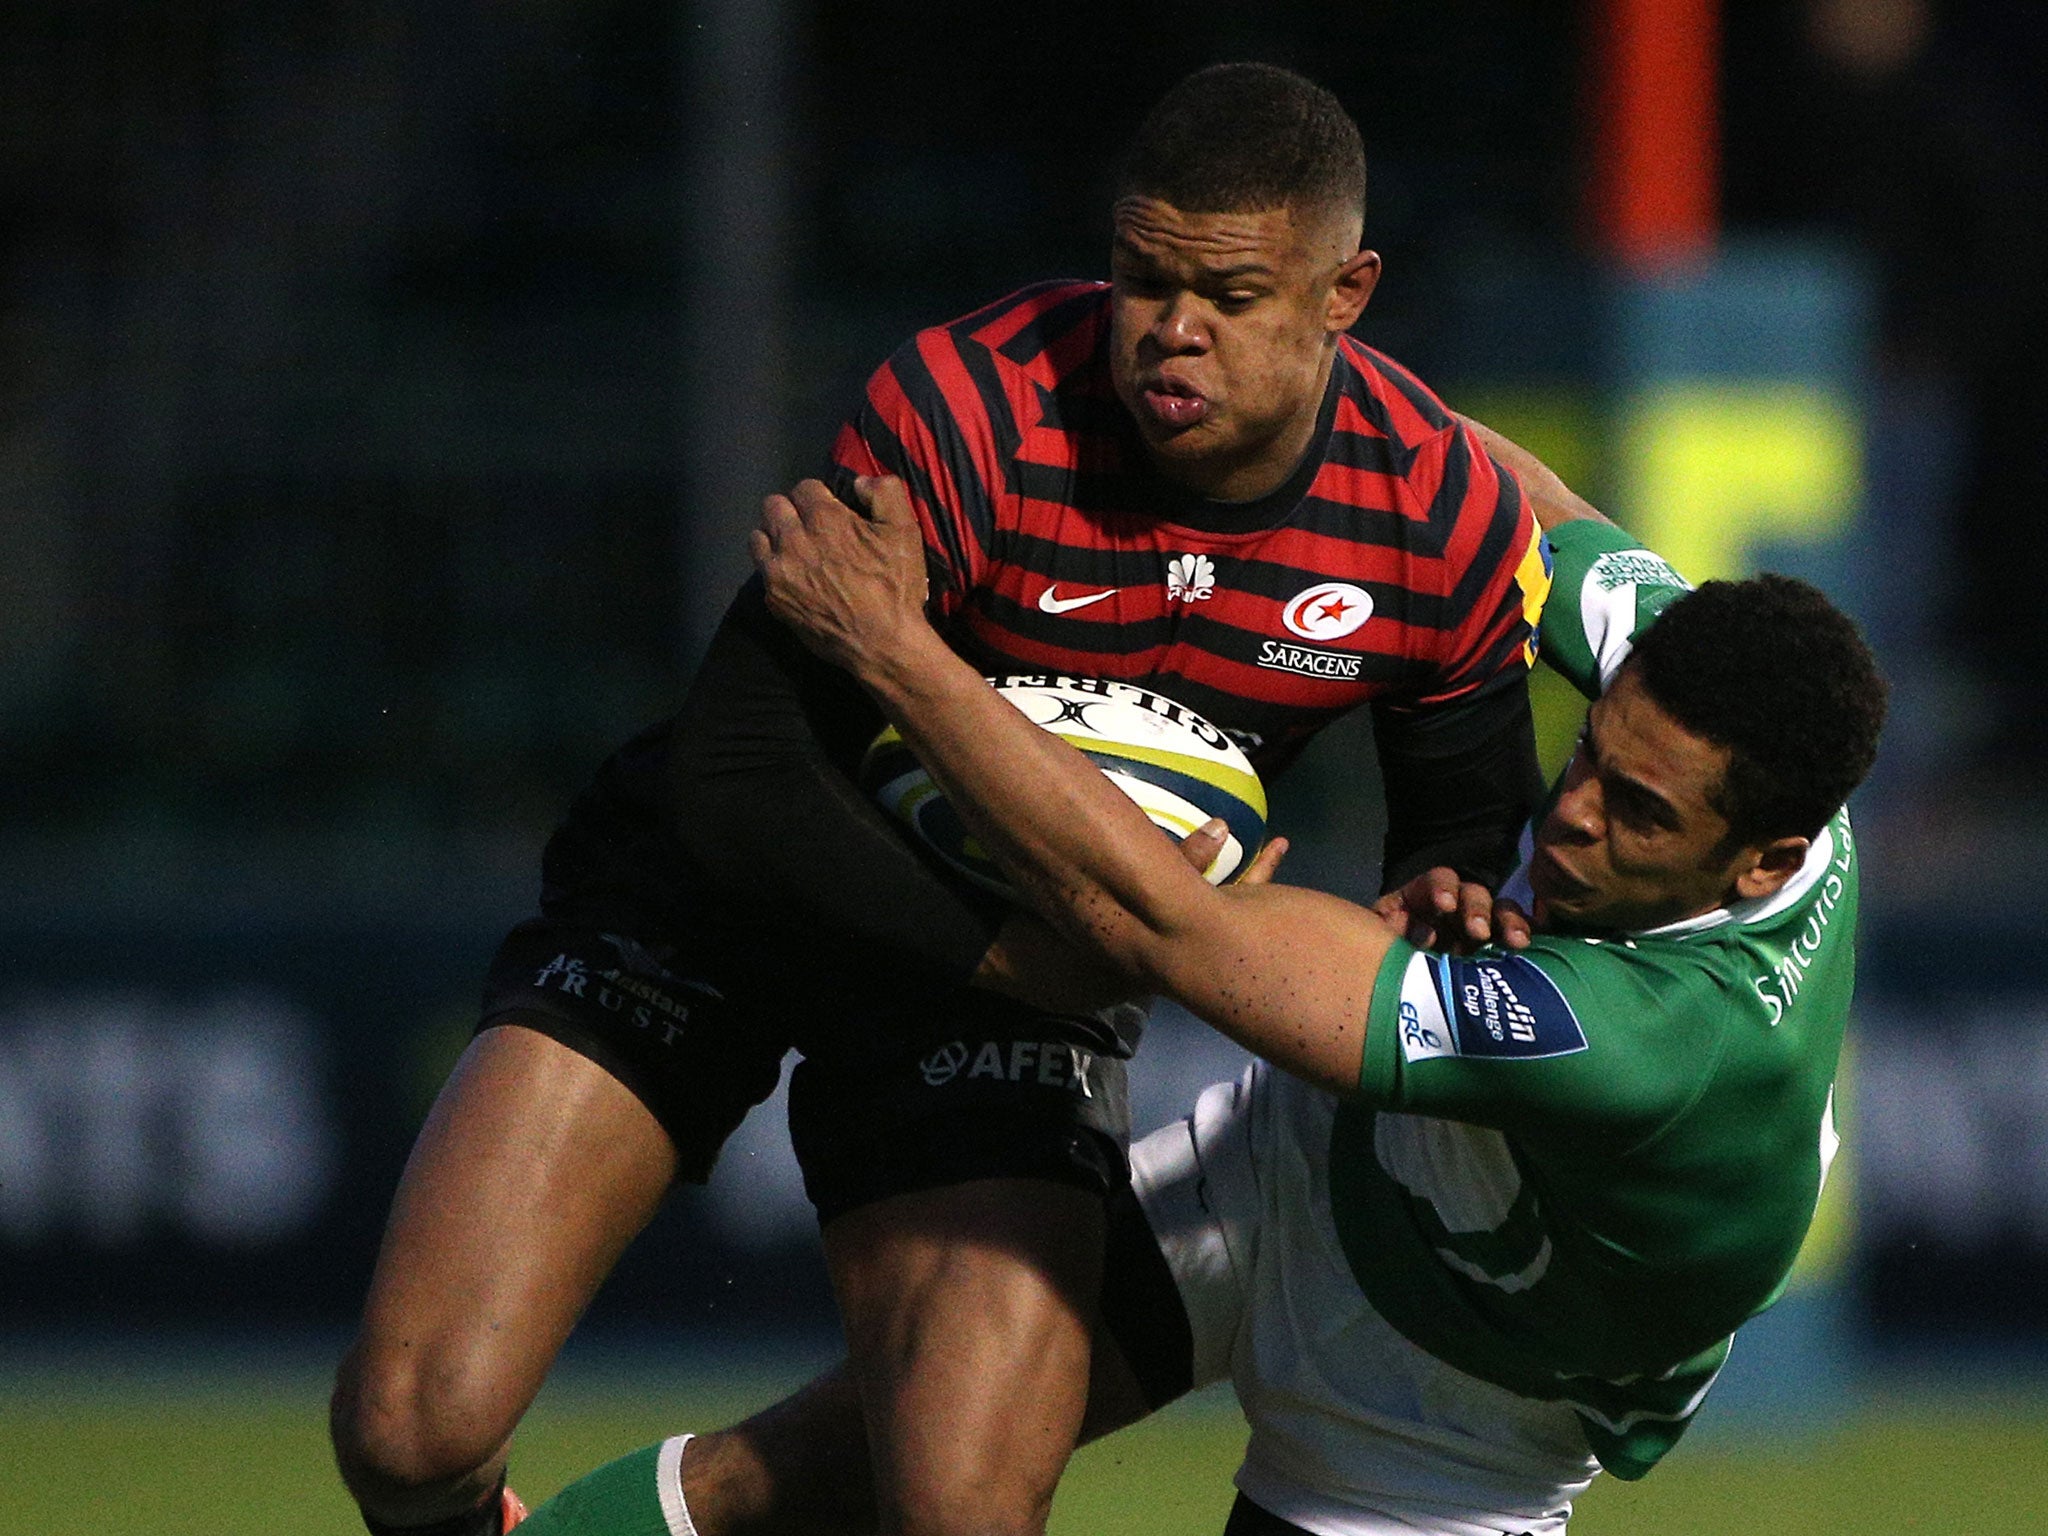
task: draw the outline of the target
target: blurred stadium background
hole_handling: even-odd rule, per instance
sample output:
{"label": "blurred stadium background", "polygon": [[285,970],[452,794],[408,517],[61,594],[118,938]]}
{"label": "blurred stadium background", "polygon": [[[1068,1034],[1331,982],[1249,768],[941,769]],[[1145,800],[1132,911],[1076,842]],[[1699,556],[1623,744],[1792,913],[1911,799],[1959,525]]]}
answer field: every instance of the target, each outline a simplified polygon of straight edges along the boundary
{"label": "blurred stadium background", "polygon": [[[1190,67],[1232,56],[1294,64],[1348,100],[1373,164],[1368,235],[1389,271],[1360,331],[1466,408],[1522,438],[1699,577],[1763,562],[1814,576],[1865,620],[1897,687],[1886,757],[1857,807],[1870,858],[1865,973],[1843,1114],[1851,1155],[1789,1301],[1748,1330],[1693,1440],[1646,1485],[1595,1489],[1584,1531],[2048,1530],[2048,769],[2048,538],[2034,464],[2048,431],[2048,151],[2044,9],[1989,0],[1622,0],[1139,6],[1056,0],[1011,13],[876,0],[513,0],[199,0],[181,7],[19,0],[0,10],[0,763],[0,1533],[351,1531],[323,1446],[324,1377],[352,1320],[396,1170],[441,1073],[463,1043],[484,959],[531,897],[539,841],[607,747],[667,707],[738,575],[757,495],[814,468],[867,370],[907,333],[1037,277],[1102,272],[1108,159],[1150,99]],[[831,1311],[776,1107],[746,1125],[709,1190],[681,1192],[604,1292],[514,1457],[530,1496],[619,1450],[752,1406],[832,1354]],[[1213,1399],[1082,1457],[1055,1520],[1062,1532],[1219,1530],[1239,1422]],[[1371,757],[1357,730],[1338,733],[1275,794],[1301,876],[1363,890],[1377,833],[1350,787]],[[1139,1065],[1140,1121],[1173,1114],[1233,1056],[1186,1020],[1165,1019]],[[1661,26],[1640,53],[1615,45],[1633,11]],[[1553,757],[1573,723],[1545,700]]]}

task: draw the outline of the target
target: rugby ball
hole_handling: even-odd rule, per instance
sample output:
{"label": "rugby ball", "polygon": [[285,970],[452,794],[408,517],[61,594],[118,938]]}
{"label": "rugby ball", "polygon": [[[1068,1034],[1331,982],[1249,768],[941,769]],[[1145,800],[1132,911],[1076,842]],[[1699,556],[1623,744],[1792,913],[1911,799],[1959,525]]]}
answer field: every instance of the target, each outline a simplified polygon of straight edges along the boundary
{"label": "rugby ball", "polygon": [[[1212,884],[1225,883],[1243,870],[1263,842],[1267,808],[1264,788],[1248,757],[1220,728],[1166,696],[1134,684],[1077,677],[1037,675],[989,679],[996,691],[1027,717],[1083,752],[1162,829],[1179,841],[1213,816],[1222,818],[1230,829],[1227,841],[1205,874]],[[865,754],[860,777],[863,788],[945,862],[985,888],[1007,896],[1014,894],[995,862],[984,851],[893,727],[880,732]]]}

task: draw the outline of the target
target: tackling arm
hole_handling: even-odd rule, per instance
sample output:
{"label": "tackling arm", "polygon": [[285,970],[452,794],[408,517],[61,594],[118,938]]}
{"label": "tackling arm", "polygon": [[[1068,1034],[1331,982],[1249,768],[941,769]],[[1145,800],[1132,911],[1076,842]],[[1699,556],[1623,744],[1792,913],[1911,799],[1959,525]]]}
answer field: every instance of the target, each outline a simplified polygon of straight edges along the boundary
{"label": "tackling arm", "polygon": [[[791,498],[771,497],[752,543],[773,610],[820,655],[847,670],[868,688],[972,827],[1039,912],[1085,945],[1180,1001],[1238,1043],[1298,1075],[1341,1092],[1356,1089],[1374,980],[1395,936],[1372,912],[1321,893],[1260,883],[1211,888],[1138,809],[1076,751],[1025,719],[944,645],[925,620],[923,559],[917,525],[898,481],[863,481],[873,520],[849,512],[818,482],[804,482]],[[1282,844],[1262,859],[1269,870]]]}
{"label": "tackling arm", "polygon": [[1430,867],[1452,867],[1468,882],[1496,888],[1513,868],[1518,835],[1542,798],[1526,679],[1534,655],[1533,632],[1550,580],[1542,536],[1517,477],[1489,454],[1485,440],[1464,421],[1453,417],[1418,455],[1400,485],[1412,508],[1442,542],[1420,565],[1436,606],[1420,668],[1405,679],[1401,694],[1375,700],[1372,717],[1389,822],[1382,864],[1382,890],[1395,890]]}

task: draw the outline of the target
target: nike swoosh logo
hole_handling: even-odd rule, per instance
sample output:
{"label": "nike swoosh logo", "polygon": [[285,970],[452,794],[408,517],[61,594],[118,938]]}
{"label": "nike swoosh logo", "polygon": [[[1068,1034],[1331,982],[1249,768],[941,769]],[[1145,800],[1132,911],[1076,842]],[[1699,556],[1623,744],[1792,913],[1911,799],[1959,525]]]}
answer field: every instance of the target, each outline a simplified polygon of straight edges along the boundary
{"label": "nike swoosh logo", "polygon": [[1041,611],[1050,614],[1063,614],[1101,601],[1115,595],[1120,589],[1114,588],[1095,593],[1065,598],[1057,597],[1057,583],[1042,590],[1037,605]]}

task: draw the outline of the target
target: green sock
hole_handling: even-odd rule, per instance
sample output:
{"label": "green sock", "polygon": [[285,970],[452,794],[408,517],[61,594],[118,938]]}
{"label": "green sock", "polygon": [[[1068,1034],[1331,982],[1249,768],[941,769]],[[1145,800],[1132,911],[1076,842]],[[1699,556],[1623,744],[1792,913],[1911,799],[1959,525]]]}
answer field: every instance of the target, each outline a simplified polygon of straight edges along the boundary
{"label": "green sock", "polygon": [[522,1522],[513,1536],[697,1536],[682,1500],[680,1465],[682,1446],[692,1437],[681,1435],[623,1456],[565,1487]]}

